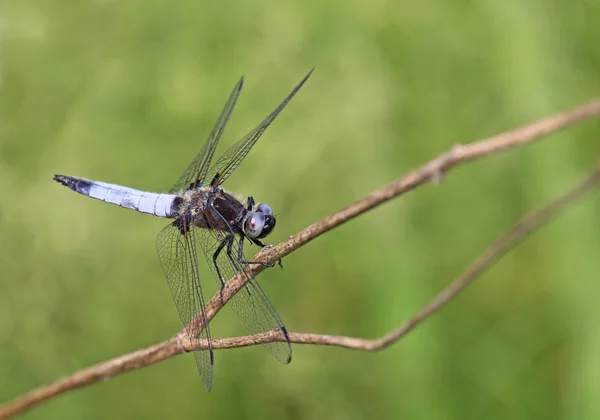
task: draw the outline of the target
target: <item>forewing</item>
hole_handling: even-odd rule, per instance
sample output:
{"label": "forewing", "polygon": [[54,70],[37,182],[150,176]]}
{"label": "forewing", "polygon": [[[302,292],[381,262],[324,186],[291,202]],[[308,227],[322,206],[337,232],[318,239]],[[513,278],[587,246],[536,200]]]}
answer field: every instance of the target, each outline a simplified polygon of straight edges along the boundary
{"label": "forewing", "polygon": [[[212,387],[213,371],[213,355],[209,328],[206,318],[203,295],[200,282],[195,238],[196,230],[192,225],[187,233],[182,234],[179,228],[171,223],[159,233],[157,239],[157,247],[159,259],[164,270],[173,299],[184,327],[187,327],[188,336],[192,339],[200,337],[205,339],[209,344],[209,350],[197,350],[193,352],[200,375],[207,392]],[[201,316],[203,328],[196,322],[189,326],[191,319]]]}
{"label": "forewing", "polygon": [[208,138],[200,151],[184,172],[178,181],[171,189],[168,193],[178,193],[183,190],[196,187],[204,183],[211,161],[219,141],[239,96],[243,85],[243,76],[235,86]]}
{"label": "forewing", "polygon": [[307,75],[302,80],[276,109],[261,122],[257,127],[236,143],[222,155],[209,171],[205,181],[211,183],[211,185],[220,185],[226,180],[241,163],[258,140],[269,126],[304,84],[311,74],[314,69],[311,69]]}
{"label": "forewing", "polygon": [[[252,276],[245,286],[227,302],[226,306],[230,307],[242,323],[251,334],[258,334],[277,328],[286,338],[287,342],[272,342],[263,344],[276,359],[285,364],[290,363],[292,354],[287,331],[275,309],[256,280]],[[204,252],[208,265],[219,288],[223,286],[215,267],[213,257],[219,244],[224,240],[225,236],[224,232],[216,230],[202,230],[198,237],[200,246]],[[235,238],[229,255],[227,248],[223,249],[217,258],[216,263],[225,282],[243,268],[237,259],[238,251],[238,238]],[[246,269],[243,274],[249,276]]]}

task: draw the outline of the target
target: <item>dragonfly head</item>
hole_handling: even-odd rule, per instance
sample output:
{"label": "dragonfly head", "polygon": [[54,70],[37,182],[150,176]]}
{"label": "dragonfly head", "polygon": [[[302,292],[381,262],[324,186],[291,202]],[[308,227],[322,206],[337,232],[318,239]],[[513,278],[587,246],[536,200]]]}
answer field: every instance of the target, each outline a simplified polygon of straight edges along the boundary
{"label": "dragonfly head", "polygon": [[254,208],[252,212],[249,212],[244,221],[244,232],[247,237],[253,239],[260,239],[265,237],[275,228],[276,220],[271,209],[267,204],[261,203]]}

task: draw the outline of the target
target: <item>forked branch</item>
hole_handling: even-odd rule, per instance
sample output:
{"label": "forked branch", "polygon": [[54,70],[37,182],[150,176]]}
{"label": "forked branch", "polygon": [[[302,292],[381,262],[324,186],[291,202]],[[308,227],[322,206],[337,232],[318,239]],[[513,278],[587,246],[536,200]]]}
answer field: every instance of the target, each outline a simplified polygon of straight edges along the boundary
{"label": "forked branch", "polygon": [[[272,263],[285,256],[322,234],[393,198],[427,182],[439,182],[449,169],[483,156],[532,142],[546,135],[600,114],[600,99],[596,99],[570,111],[547,118],[512,131],[466,145],[459,145],[428,163],[414,170],[404,177],[374,192],[353,204],[315,223],[273,248],[266,248],[254,258],[258,261]],[[292,343],[302,344],[328,345],[368,351],[378,350],[396,342],[471,283],[483,272],[525,237],[600,183],[600,161],[591,174],[571,190],[540,209],[528,214],[478,258],[457,278],[421,309],[418,313],[395,330],[380,338],[372,340],[360,338],[290,332],[289,337]],[[25,411],[58,395],[152,364],[195,349],[206,348],[206,344],[201,340],[189,340],[184,329],[169,340],[107,361],[76,372],[47,385],[35,389],[5,404],[0,407],[0,419],[5,419]],[[247,277],[239,273],[225,284],[222,295],[218,292],[205,306],[209,322],[235,293],[243,287]],[[257,335],[213,340],[212,349],[223,349],[248,346],[265,342],[285,340],[276,330]],[[265,268],[260,265],[254,265],[248,268],[255,276]]]}

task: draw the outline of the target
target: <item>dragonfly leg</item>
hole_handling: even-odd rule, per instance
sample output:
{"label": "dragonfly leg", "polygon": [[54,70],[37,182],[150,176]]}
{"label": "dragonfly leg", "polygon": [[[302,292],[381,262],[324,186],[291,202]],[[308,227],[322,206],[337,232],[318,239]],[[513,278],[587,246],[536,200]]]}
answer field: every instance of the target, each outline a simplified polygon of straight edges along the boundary
{"label": "dragonfly leg", "polygon": [[[225,251],[228,258],[233,266],[239,271],[240,269],[240,264],[246,265],[248,263],[243,258],[243,251],[241,247],[243,244],[243,237],[241,238],[242,242],[240,242],[240,247],[238,250],[238,261],[236,262],[233,256],[233,243],[234,239],[232,235],[229,235],[228,238],[232,238],[226,243],[227,247]],[[251,291],[248,283],[246,283],[245,287],[249,295],[251,295]],[[221,252],[225,243],[225,239],[222,243],[223,246],[219,246],[218,252]],[[221,279],[222,283],[224,281]],[[221,297],[222,300],[222,294]]]}
{"label": "dragonfly leg", "polygon": [[[213,255],[213,263],[220,281],[221,282],[220,295],[221,303],[223,303],[223,289],[225,285],[225,281],[223,278],[217,262],[219,255],[223,250],[226,245],[228,250],[230,249],[234,239],[233,235],[228,235],[222,240]],[[229,255],[229,251],[227,251]]]}
{"label": "dragonfly leg", "polygon": [[[264,244],[260,241],[256,239],[250,239],[251,242],[261,247],[261,248],[268,247],[273,246],[271,245],[266,245]],[[251,262],[246,262],[246,264],[250,264],[251,263],[256,264],[256,263],[264,265],[268,267],[272,267],[276,264],[271,264],[249,261]],[[277,262],[280,267],[283,268],[282,261],[281,257]]]}
{"label": "dragonfly leg", "polygon": [[[251,264],[262,265],[269,268],[275,265],[272,263],[267,263],[258,261],[246,260],[243,254],[243,242],[244,236],[240,236],[239,244],[238,249],[238,260],[240,264],[249,265]],[[255,239],[248,239],[253,243],[257,245],[261,246],[261,248],[266,246],[259,241]]]}

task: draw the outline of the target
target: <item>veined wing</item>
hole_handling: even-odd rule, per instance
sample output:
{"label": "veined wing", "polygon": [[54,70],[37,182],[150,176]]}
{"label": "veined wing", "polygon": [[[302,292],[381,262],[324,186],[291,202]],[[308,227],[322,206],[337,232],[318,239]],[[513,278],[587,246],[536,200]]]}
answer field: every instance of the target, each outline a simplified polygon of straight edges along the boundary
{"label": "veined wing", "polygon": [[[276,359],[285,364],[291,362],[292,352],[287,331],[277,312],[255,279],[251,278],[244,287],[227,302],[226,306],[230,307],[242,323],[251,334],[258,334],[274,329],[278,329],[286,339],[286,342],[272,342],[263,344]],[[226,283],[232,276],[242,269],[243,265],[238,261],[239,239],[234,235],[230,250],[224,247],[215,261],[213,259],[215,252],[226,236],[223,231],[203,229],[197,231],[200,246],[204,253],[218,287],[222,288],[222,283],[216,270],[215,263],[218,265],[221,276]],[[248,275],[247,271],[243,272]]]}
{"label": "veined wing", "polygon": [[196,248],[196,230],[193,225],[189,227],[189,232],[181,234],[180,228],[175,225],[178,221],[168,224],[157,236],[157,248],[159,259],[164,270],[174,302],[184,327],[188,327],[189,323],[199,315],[202,320],[203,327],[195,323],[186,329],[191,340],[200,337],[206,339],[209,344],[209,350],[197,350],[193,352],[200,375],[205,389],[209,391],[212,385],[214,361],[209,326],[207,322],[203,296],[200,281]]}
{"label": "veined wing", "polygon": [[189,165],[175,185],[171,189],[168,193],[178,193],[191,187],[192,189],[204,183],[214,153],[241,91],[243,84],[243,76],[235,86],[208,138],[200,151]]}
{"label": "veined wing", "polygon": [[314,68],[309,71],[309,72],[285,99],[274,111],[263,120],[260,124],[244,137],[236,143],[222,155],[209,171],[208,175],[205,179],[212,186],[222,184],[233,172],[241,163],[258,140],[269,126],[300,89],[313,72]]}

